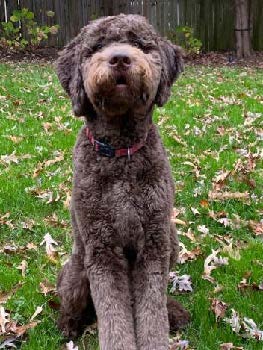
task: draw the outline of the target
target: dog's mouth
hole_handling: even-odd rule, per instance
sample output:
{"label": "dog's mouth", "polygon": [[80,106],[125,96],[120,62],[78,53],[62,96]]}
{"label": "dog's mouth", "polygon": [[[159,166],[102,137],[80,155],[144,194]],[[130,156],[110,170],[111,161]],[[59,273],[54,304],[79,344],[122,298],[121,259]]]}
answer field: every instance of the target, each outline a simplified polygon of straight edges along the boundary
{"label": "dog's mouth", "polygon": [[116,88],[119,90],[123,90],[127,88],[128,86],[128,84],[126,76],[120,74],[115,77],[116,84]]}

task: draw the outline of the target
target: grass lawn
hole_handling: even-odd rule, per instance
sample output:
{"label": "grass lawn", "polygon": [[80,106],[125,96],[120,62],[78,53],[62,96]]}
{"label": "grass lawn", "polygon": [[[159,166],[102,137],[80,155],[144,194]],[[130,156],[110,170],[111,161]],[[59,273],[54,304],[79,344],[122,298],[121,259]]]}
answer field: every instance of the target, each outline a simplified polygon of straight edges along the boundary
{"label": "grass lawn", "polygon": [[[161,134],[171,162],[176,186],[175,217],[182,244],[181,261],[175,268],[179,275],[191,275],[193,291],[188,293],[175,292],[176,297],[192,313],[192,322],[181,335],[181,339],[189,340],[189,349],[212,350],[220,349],[220,344],[231,343],[247,350],[262,350],[263,342],[250,337],[241,337],[246,331],[241,329],[237,335],[223,318],[231,318],[231,308],[237,311],[241,321],[246,317],[254,320],[259,329],[263,330],[263,231],[259,216],[262,211],[262,149],[259,144],[262,139],[263,94],[263,71],[250,68],[213,68],[197,66],[189,67],[174,86],[172,97],[165,107],[155,110],[155,120],[159,125]],[[71,106],[60,86],[52,66],[28,64],[0,64],[0,144],[0,305],[0,343],[6,340],[8,334],[23,333],[22,342],[14,341],[17,347],[26,350],[53,350],[62,349],[65,343],[55,325],[57,316],[56,299],[52,291],[58,270],[72,248],[68,204],[71,186],[72,166],[71,155],[76,135],[82,121],[71,116]],[[210,273],[206,268],[206,279],[204,279],[204,262],[213,249],[219,249],[217,256],[229,259],[214,259],[211,264],[221,265]],[[88,334],[79,341],[79,349],[98,349],[97,336]],[[42,241],[47,233],[56,241],[57,245]],[[212,302],[216,307],[217,318],[211,307]],[[221,315],[226,307],[225,316]],[[58,252],[52,251],[53,246]]]}

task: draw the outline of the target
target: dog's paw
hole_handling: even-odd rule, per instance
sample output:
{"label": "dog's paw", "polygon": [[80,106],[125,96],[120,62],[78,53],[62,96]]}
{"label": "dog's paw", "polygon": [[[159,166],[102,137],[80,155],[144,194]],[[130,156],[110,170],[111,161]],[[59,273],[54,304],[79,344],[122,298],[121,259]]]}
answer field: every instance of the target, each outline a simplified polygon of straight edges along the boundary
{"label": "dog's paw", "polygon": [[170,297],[168,297],[167,299],[168,319],[169,317],[170,332],[173,332],[183,328],[190,322],[190,313],[186,310],[184,309],[182,305],[175,300]]}
{"label": "dog's paw", "polygon": [[57,325],[60,330],[65,338],[71,340],[71,339],[75,339],[82,334],[84,328],[82,322],[81,323],[79,319],[74,319],[68,316],[61,316],[58,320]]}

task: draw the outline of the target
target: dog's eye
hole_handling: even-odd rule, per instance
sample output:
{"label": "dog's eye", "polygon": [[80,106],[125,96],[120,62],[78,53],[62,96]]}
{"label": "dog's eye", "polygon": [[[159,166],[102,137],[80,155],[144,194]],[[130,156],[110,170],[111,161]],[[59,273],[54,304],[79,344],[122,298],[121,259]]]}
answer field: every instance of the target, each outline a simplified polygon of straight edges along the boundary
{"label": "dog's eye", "polygon": [[141,42],[138,40],[134,41],[133,40],[133,45],[138,48],[142,50],[144,49],[142,42]]}
{"label": "dog's eye", "polygon": [[143,43],[142,41],[138,40],[137,40],[133,42],[133,45],[137,47],[145,53],[149,53],[153,48],[152,45]]}
{"label": "dog's eye", "polygon": [[102,43],[96,43],[92,48],[93,52],[97,51],[101,49],[102,49],[103,45]]}

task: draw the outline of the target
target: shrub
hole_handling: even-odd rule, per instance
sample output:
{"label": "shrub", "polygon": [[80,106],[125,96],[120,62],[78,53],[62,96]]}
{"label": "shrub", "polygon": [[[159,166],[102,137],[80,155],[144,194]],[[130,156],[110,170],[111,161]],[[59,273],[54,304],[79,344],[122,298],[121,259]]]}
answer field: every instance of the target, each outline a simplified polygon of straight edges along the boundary
{"label": "shrub", "polygon": [[187,53],[192,54],[199,54],[202,46],[202,42],[198,39],[194,37],[194,29],[188,26],[179,26],[174,30],[170,31],[168,34],[168,38],[173,42],[178,44],[183,47],[186,51]]}
{"label": "shrub", "polygon": [[[2,30],[2,34],[0,40],[0,45],[10,47],[14,49],[35,48],[39,46],[41,42],[42,42],[48,38],[48,35],[53,34],[53,35],[57,34],[58,29],[59,25],[47,26],[40,26],[34,19],[34,13],[30,11],[26,8],[22,8],[21,10],[15,10],[10,17],[9,22],[1,22]],[[49,16],[53,16],[54,12],[48,10],[47,15]]]}

